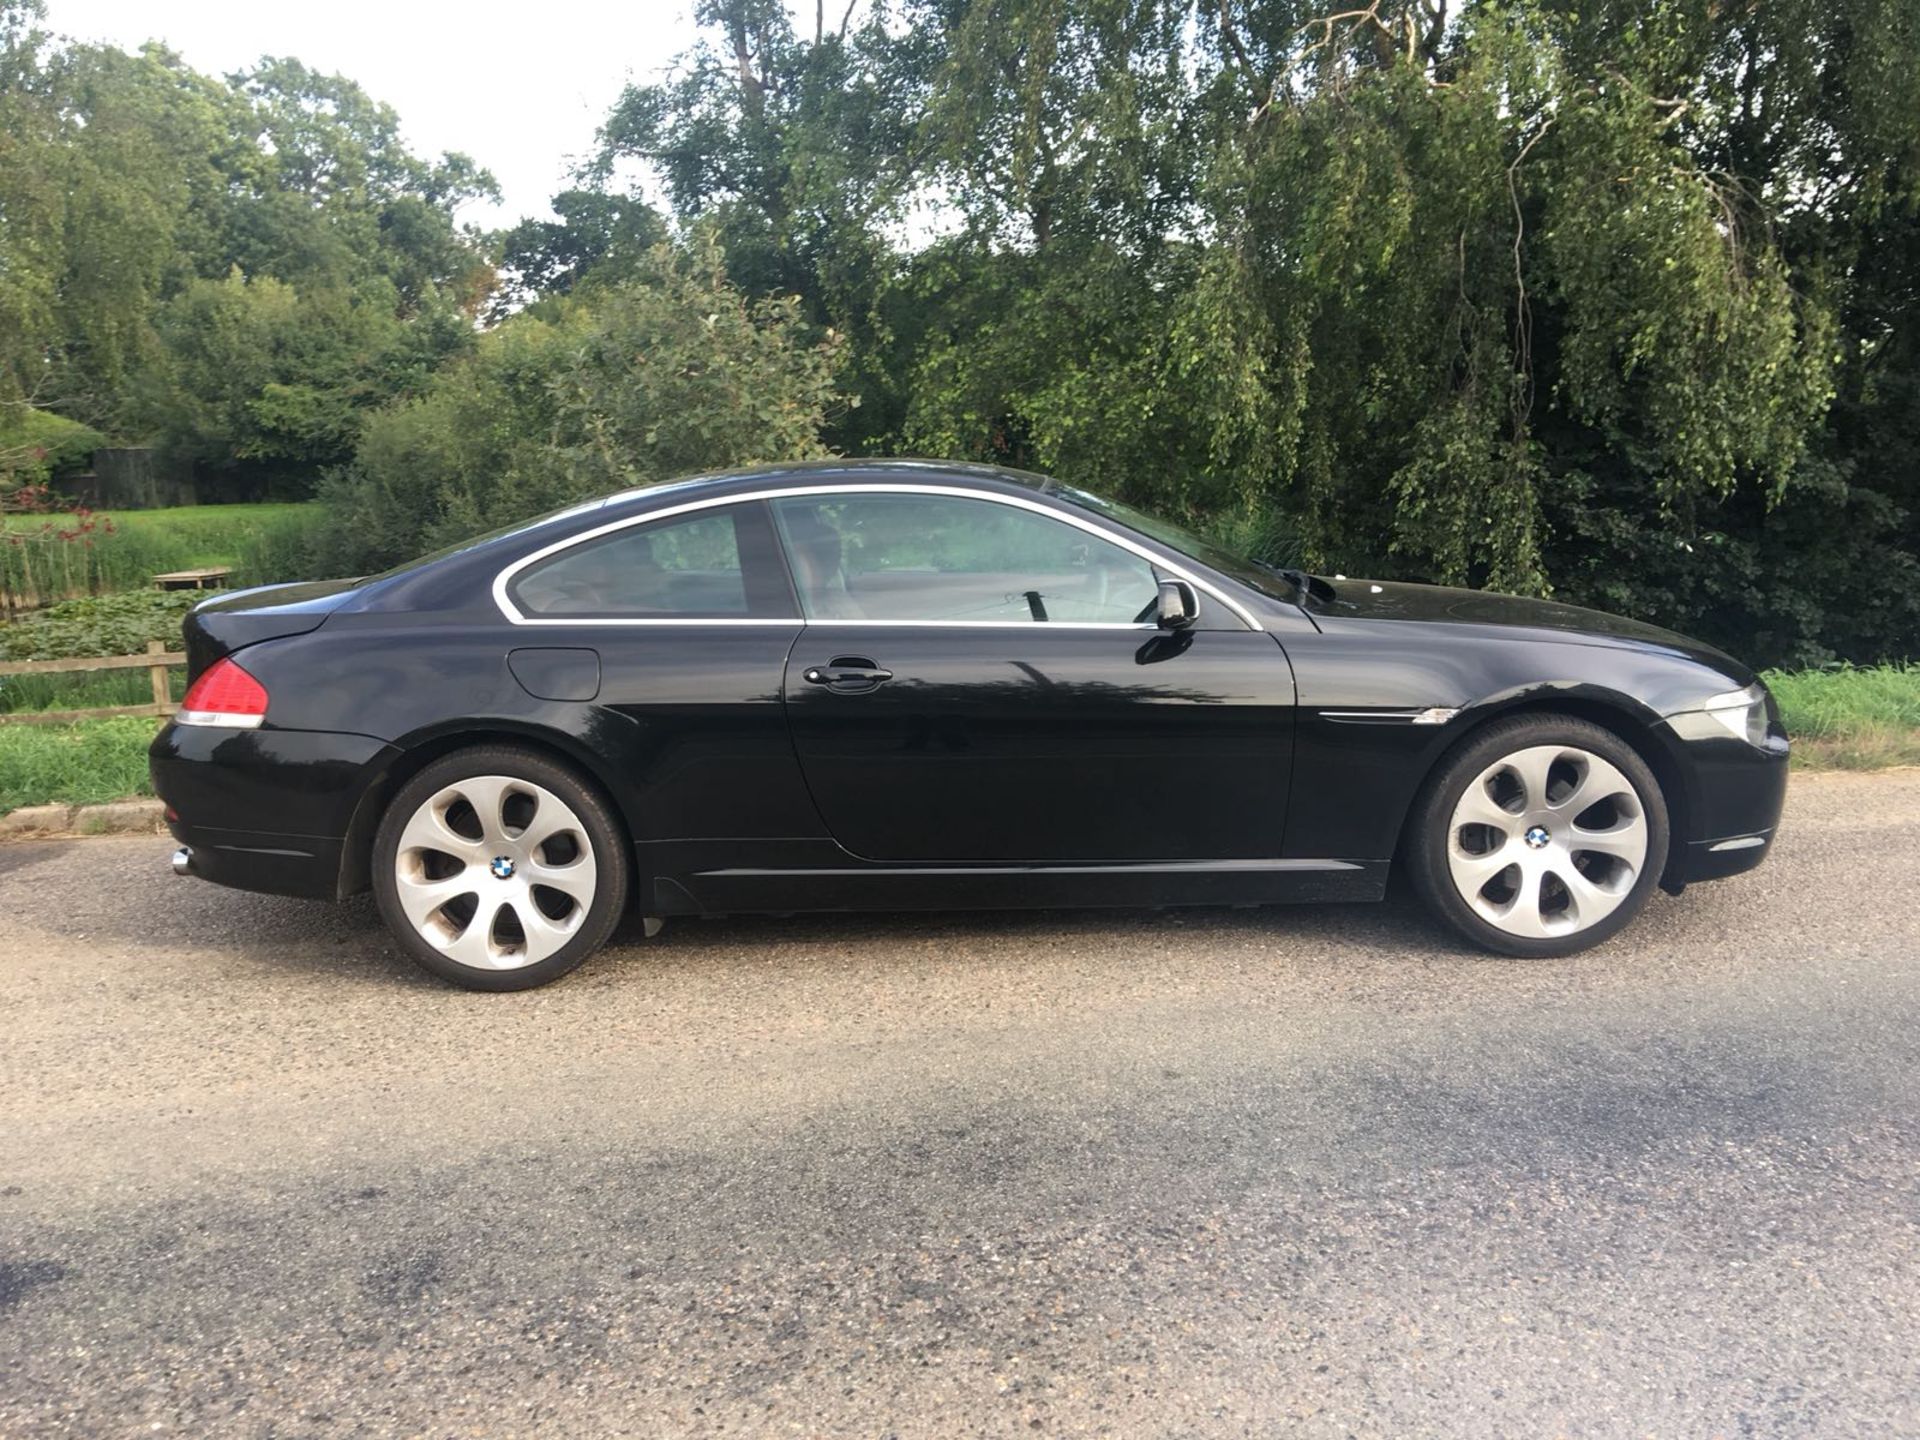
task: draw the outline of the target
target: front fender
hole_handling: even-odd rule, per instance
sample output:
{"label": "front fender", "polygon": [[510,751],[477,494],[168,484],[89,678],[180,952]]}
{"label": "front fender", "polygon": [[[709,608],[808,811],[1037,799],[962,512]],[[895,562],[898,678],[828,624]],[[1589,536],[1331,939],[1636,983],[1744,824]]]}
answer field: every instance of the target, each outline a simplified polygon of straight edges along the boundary
{"label": "front fender", "polygon": [[[1637,747],[1667,794],[1677,840],[1691,837],[1702,803],[1689,754],[1663,720],[1730,686],[1728,677],[1693,659],[1665,652],[1564,641],[1518,640],[1468,627],[1348,621],[1317,636],[1289,635],[1285,642],[1300,687],[1294,778],[1284,853],[1289,856],[1379,861],[1393,856],[1412,801],[1452,747],[1493,719],[1528,710],[1561,710],[1605,725]],[[1443,723],[1428,723],[1434,710],[1452,713]]]}

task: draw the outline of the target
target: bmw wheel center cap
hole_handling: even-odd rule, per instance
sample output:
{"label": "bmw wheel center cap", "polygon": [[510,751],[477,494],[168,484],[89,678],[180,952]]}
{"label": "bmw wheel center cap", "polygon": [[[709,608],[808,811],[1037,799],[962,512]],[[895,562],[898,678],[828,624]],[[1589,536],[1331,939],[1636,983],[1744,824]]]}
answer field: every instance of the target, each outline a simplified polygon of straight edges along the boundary
{"label": "bmw wheel center cap", "polygon": [[490,863],[490,871],[496,878],[504,881],[512,878],[515,872],[515,864],[511,858],[504,856],[497,856]]}
{"label": "bmw wheel center cap", "polygon": [[[1545,848],[1550,842],[1550,833],[1544,826],[1534,825],[1526,830],[1523,838],[1529,847],[1537,850]],[[496,861],[496,867],[501,863]]]}

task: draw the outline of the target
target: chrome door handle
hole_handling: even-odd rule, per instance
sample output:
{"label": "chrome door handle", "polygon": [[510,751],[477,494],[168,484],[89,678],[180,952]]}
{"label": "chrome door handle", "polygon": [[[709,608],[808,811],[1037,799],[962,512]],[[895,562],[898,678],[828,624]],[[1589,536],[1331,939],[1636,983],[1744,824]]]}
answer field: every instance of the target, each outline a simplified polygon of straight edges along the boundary
{"label": "chrome door handle", "polygon": [[858,693],[870,690],[893,678],[893,671],[878,666],[863,657],[838,657],[825,666],[808,667],[803,673],[803,678],[809,683],[846,693]]}

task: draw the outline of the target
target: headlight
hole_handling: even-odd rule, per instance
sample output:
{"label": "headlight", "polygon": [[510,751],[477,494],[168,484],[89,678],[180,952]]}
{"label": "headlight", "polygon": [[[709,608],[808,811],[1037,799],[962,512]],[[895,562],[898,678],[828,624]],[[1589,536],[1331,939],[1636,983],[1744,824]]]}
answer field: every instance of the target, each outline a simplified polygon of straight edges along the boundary
{"label": "headlight", "polygon": [[1741,690],[1728,692],[1710,698],[1700,707],[1703,712],[1732,736],[1759,747],[1765,746],[1769,726],[1768,697],[1765,687],[1757,682]]}

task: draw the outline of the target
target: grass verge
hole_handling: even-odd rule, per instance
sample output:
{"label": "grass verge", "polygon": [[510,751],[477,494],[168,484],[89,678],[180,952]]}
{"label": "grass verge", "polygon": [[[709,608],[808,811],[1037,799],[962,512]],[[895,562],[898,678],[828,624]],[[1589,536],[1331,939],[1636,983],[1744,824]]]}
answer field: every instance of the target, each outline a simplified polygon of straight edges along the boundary
{"label": "grass verge", "polygon": [[[69,710],[84,710],[152,703],[153,697],[150,671],[142,668],[111,671],[5,677],[0,679],[0,715]],[[177,703],[184,696],[184,667],[171,667],[168,672],[170,697]]]}
{"label": "grass verge", "polygon": [[148,776],[147,751],[158,728],[155,720],[139,716],[91,720],[63,726],[0,725],[0,814],[23,806],[56,803],[93,804],[152,794]]}
{"label": "grass verge", "polygon": [[1794,741],[1794,763],[1806,769],[1871,769],[1920,763],[1920,665],[1896,664],[1865,668],[1842,667],[1829,670],[1767,673],[1764,677],[1780,705],[1783,720]]}

